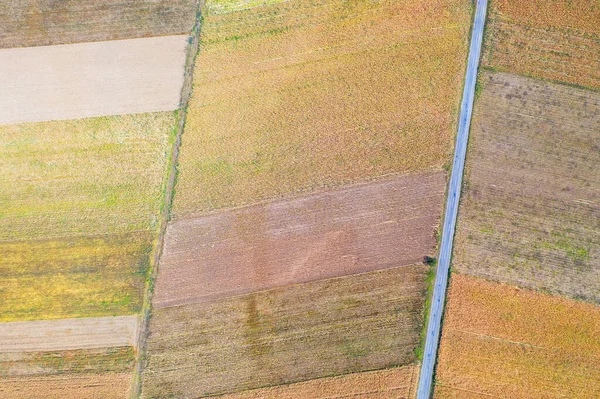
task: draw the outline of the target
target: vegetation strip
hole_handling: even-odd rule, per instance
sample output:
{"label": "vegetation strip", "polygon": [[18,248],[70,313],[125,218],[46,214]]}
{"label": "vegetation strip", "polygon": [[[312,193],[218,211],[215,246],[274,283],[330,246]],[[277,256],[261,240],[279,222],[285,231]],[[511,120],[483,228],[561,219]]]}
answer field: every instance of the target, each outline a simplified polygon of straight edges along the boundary
{"label": "vegetation strip", "polygon": [[436,277],[428,323],[423,358],[417,395],[418,399],[429,399],[431,395],[437,351],[439,341],[442,317],[448,277],[459,202],[461,193],[463,174],[473,105],[475,93],[475,89],[487,8],[487,0],[477,0],[470,48],[460,115],[454,160],[447,198],[445,217],[443,227],[439,261],[437,265]]}
{"label": "vegetation strip", "polygon": [[134,346],[137,335],[138,317],[134,316],[126,316],[91,318],[65,319],[21,322],[0,323],[0,352],[50,351],[121,346]]}
{"label": "vegetation strip", "polygon": [[188,43],[186,55],[183,85],[181,90],[179,120],[178,129],[170,153],[166,184],[164,188],[164,198],[158,223],[158,234],[154,244],[152,257],[145,289],[141,320],[138,337],[138,349],[136,361],[136,368],[133,378],[133,383],[131,393],[131,398],[139,398],[141,387],[140,375],[146,364],[146,359],[148,327],[152,306],[152,298],[160,257],[162,252],[167,225],[169,220],[177,172],[179,149],[181,145],[181,138],[184,130],[188,104],[193,88],[193,76],[195,60],[199,50],[200,36],[200,30],[202,22],[201,10],[204,4],[204,0],[197,0],[196,22],[188,39]]}
{"label": "vegetation strip", "polygon": [[0,124],[83,118],[110,115],[176,110],[179,106],[187,41],[187,35],[157,37],[27,48],[0,49],[0,85],[3,89],[0,95]]}
{"label": "vegetation strip", "polygon": [[415,360],[423,318],[429,265],[415,265],[389,269],[295,285],[204,303],[154,309],[150,324],[148,343],[148,366],[144,369],[142,397],[196,397],[295,382],[341,374],[412,364]]}
{"label": "vegetation strip", "polygon": [[305,282],[422,262],[425,257],[432,257],[436,245],[435,230],[438,226],[444,195],[445,171],[416,173],[275,202],[223,212],[195,219],[179,219],[170,223],[167,230],[153,302],[154,308],[201,302],[291,284]]}

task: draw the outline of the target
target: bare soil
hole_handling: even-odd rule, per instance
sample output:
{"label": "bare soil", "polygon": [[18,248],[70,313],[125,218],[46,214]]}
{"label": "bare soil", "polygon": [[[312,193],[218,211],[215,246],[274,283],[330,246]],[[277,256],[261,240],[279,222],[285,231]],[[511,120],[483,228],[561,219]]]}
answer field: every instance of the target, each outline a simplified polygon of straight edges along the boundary
{"label": "bare soil", "polygon": [[0,85],[3,89],[0,95],[0,124],[54,120],[62,120],[98,116],[175,110],[179,108],[188,35],[122,40],[28,48],[0,49]]}
{"label": "bare soil", "polygon": [[190,220],[178,220],[170,224],[167,231],[153,302],[155,308],[203,301],[261,290],[279,286],[412,264],[422,261],[425,256],[434,256],[435,230],[439,223],[445,187],[445,172],[434,172],[409,175],[278,202],[257,205]]}
{"label": "bare soil", "polygon": [[341,374],[412,364],[416,359],[415,350],[418,344],[423,321],[427,277],[430,267],[421,264],[296,285],[210,302],[173,307],[153,309],[148,339],[147,364],[142,376],[142,397],[196,397],[295,382]]}
{"label": "bare soil", "polygon": [[48,351],[123,346],[135,346],[138,321],[138,315],[126,316],[89,318],[65,319],[35,321],[0,323],[0,352]]}
{"label": "bare soil", "polygon": [[486,278],[600,303],[600,111],[600,93],[502,73],[484,73],[480,79],[481,94],[476,103],[467,166],[466,183],[457,233],[454,266],[458,271]]}
{"label": "bare soil", "polygon": [[132,375],[128,373],[110,374],[71,376],[25,377],[13,378],[0,378],[0,396],[4,399],[62,399],[66,398],[81,399],[127,399],[129,395]]}
{"label": "bare soil", "polygon": [[196,0],[65,0],[61,1],[49,0],[5,0],[0,3],[0,48],[42,46],[71,43],[183,34],[190,32],[195,21],[196,13]]}
{"label": "bare soil", "polygon": [[314,380],[282,386],[246,391],[234,394],[225,395],[218,397],[224,399],[341,399],[345,398],[376,399],[413,399],[418,379],[419,367],[414,365],[386,370],[359,373]]}
{"label": "bare soil", "polygon": [[594,305],[495,283],[460,274],[454,274],[451,281],[437,368],[435,398],[478,398],[499,397],[522,398],[595,398],[600,396],[600,307]]}

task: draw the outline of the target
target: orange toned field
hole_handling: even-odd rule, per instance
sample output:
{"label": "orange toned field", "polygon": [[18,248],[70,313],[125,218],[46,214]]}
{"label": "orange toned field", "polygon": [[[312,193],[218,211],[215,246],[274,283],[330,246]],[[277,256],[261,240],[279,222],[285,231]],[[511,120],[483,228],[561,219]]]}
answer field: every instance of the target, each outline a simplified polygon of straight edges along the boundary
{"label": "orange toned field", "polygon": [[420,3],[408,0],[386,0],[377,2],[294,0],[223,14],[205,16],[202,32],[202,47],[196,65],[194,88],[181,148],[178,180],[174,203],[174,215],[178,217],[285,196],[406,171],[442,168],[452,153],[453,126],[463,78],[472,3],[466,0],[438,0]]}
{"label": "orange toned field", "polygon": [[75,376],[27,377],[0,379],[0,396],[4,399],[62,399],[66,398],[81,399],[125,399],[129,397],[131,381],[131,374],[122,373],[118,374],[106,374]]}
{"label": "orange toned field", "polygon": [[223,399],[336,399],[349,398],[372,399],[404,399],[413,398],[418,377],[419,367],[414,365],[385,370],[352,374],[342,376],[320,379],[282,386],[247,391],[236,394],[224,395],[219,398]]}
{"label": "orange toned field", "polygon": [[596,0],[558,0],[554,1],[540,0],[517,1],[513,0],[493,0],[490,7],[486,38],[484,44],[483,65],[504,71],[533,76],[539,78],[566,82],[600,90],[600,68],[598,68],[598,55],[600,51],[600,3]]}
{"label": "orange toned field", "polygon": [[437,373],[436,398],[476,398],[499,397],[522,398],[595,398],[600,396],[600,307],[584,303],[495,283],[455,273],[451,282],[440,350]]}

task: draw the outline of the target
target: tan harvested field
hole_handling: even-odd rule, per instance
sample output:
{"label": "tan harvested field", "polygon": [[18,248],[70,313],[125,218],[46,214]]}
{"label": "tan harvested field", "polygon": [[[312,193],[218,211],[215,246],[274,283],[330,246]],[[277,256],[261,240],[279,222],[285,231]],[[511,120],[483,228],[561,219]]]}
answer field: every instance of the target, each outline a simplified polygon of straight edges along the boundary
{"label": "tan harvested field", "polygon": [[470,146],[467,162],[466,183],[456,238],[456,248],[453,263],[456,270],[477,276],[600,303],[600,181],[598,171],[600,167],[600,94],[593,92],[502,73],[485,73],[480,77],[481,93],[475,107]]}
{"label": "tan harvested field", "polygon": [[410,364],[416,360],[415,352],[423,322],[425,296],[429,267],[421,264],[296,285],[205,303],[153,309],[148,340],[147,365],[142,376],[142,397],[192,397],[231,392],[342,374]]}
{"label": "tan harvested field", "polygon": [[[406,0],[388,0],[377,2],[350,2],[339,0],[292,0],[221,14],[208,13],[203,22],[201,52],[196,64],[194,88],[183,138],[173,213],[178,218],[225,207],[238,206],[378,177],[391,173],[441,168],[451,157],[455,118],[464,71],[472,2],[465,0],[435,0],[422,3]],[[240,8],[241,3],[208,1],[207,9],[214,11],[220,4],[227,10]]]}
{"label": "tan harvested field", "polygon": [[60,1],[50,0],[3,0],[0,4],[0,48],[42,46],[70,43],[113,40],[143,37],[172,35],[189,33],[194,25],[196,14],[196,0],[64,0]]}
{"label": "tan harvested field", "polygon": [[282,386],[252,390],[220,396],[221,399],[338,399],[346,398],[369,399],[412,399],[415,393],[418,377],[419,367],[414,365],[385,370],[359,373],[314,380]]}
{"label": "tan harvested field", "polygon": [[493,0],[489,11],[482,63],[483,65],[504,71],[546,79],[566,82],[600,90],[600,66],[599,62],[600,44],[600,3],[596,0],[559,0],[553,1],[541,0],[516,1],[512,0]]}
{"label": "tan harvested field", "polygon": [[0,321],[9,321],[132,314],[140,309],[146,270],[162,201],[162,189],[169,148],[174,136],[176,117],[172,112],[0,126],[0,169],[0,273],[3,277],[0,295]]}
{"label": "tan harvested field", "polygon": [[586,398],[600,398],[600,307],[594,305],[495,283],[460,274],[453,274],[449,294],[438,362],[435,398],[478,398],[499,397],[522,398]]}
{"label": "tan harvested field", "polygon": [[58,351],[64,350],[125,346],[134,346],[136,343],[138,323],[138,315],[127,316],[92,318],[66,319],[6,323],[0,323],[0,352]]}
{"label": "tan harvested field", "polygon": [[153,301],[154,308],[193,303],[291,284],[418,263],[426,256],[435,256],[435,230],[439,223],[445,188],[445,172],[405,175],[375,183],[363,184],[278,202],[258,205],[194,219],[179,220],[169,224]]}
{"label": "tan harvested field", "polygon": [[0,93],[0,124],[72,119],[98,116],[175,110],[179,107],[188,35],[159,37],[27,48],[0,49],[0,85],[3,89]]}
{"label": "tan harvested field", "polygon": [[5,399],[62,399],[66,398],[81,399],[129,399],[131,384],[131,374],[127,373],[117,374],[92,374],[77,376],[22,377],[16,378],[0,378],[0,396]]}

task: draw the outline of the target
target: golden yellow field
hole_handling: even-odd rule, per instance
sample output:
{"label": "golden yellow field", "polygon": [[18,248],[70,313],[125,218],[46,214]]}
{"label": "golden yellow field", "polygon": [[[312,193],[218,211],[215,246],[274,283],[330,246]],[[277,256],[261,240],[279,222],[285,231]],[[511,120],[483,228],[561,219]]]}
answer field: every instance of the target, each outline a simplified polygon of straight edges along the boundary
{"label": "golden yellow field", "polygon": [[453,274],[450,287],[448,304],[443,329],[437,372],[436,398],[472,398],[495,397],[528,398],[595,398],[600,396],[600,307],[585,303],[490,282],[461,274]]}
{"label": "golden yellow field", "polygon": [[600,90],[600,68],[598,68],[598,55],[600,51],[600,3],[596,0],[531,0],[525,1],[503,0],[492,0],[489,12],[482,64],[503,71],[540,78],[565,82]]}
{"label": "golden yellow field", "polygon": [[158,113],[0,126],[0,171],[4,177],[0,182],[0,272],[4,282],[0,295],[0,321],[128,314],[136,312],[140,307],[146,269],[162,201],[162,189],[168,153],[175,128],[175,112]]}
{"label": "golden yellow field", "polygon": [[[221,14],[209,13],[204,19],[201,50],[196,64],[194,88],[183,138],[174,206],[176,217],[255,202],[400,172],[440,168],[450,159],[457,108],[463,79],[472,2],[464,0],[438,0],[422,3],[405,0],[388,0],[377,2],[295,0]],[[225,3],[208,1],[208,10]]]}

